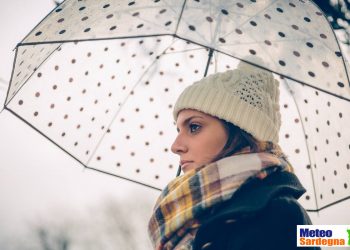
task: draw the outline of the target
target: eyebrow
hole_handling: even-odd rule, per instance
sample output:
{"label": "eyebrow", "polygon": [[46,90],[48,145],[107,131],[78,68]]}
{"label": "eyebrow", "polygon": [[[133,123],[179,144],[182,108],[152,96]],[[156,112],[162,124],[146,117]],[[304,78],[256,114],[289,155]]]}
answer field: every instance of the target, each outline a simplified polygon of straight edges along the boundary
{"label": "eyebrow", "polygon": [[[180,125],[184,126],[189,123],[192,119],[197,118],[199,118],[204,119],[204,118],[200,116],[194,115],[195,116],[191,116],[185,119]],[[179,133],[179,129],[177,126],[176,128]]]}

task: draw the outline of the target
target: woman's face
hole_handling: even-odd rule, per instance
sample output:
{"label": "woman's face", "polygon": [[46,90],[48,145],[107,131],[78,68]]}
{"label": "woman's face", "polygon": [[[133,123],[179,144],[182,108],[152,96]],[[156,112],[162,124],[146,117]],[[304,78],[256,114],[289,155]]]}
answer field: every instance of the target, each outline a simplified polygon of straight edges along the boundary
{"label": "woman's face", "polygon": [[180,156],[180,163],[182,171],[186,173],[188,171],[209,163],[219,154],[224,147],[228,138],[228,134],[222,122],[217,118],[199,111],[189,109],[185,109],[180,111],[176,122],[178,134],[174,142],[171,147],[172,152]]}

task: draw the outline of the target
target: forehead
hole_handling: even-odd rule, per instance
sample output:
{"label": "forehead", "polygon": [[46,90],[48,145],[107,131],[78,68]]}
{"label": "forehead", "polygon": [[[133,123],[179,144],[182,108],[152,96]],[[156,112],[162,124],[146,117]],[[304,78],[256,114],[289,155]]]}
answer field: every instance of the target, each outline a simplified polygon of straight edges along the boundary
{"label": "forehead", "polygon": [[215,120],[215,117],[212,116],[204,113],[203,112],[191,109],[184,109],[179,112],[176,123],[179,125],[180,125],[185,121],[192,118],[193,117],[199,118],[207,120]]}

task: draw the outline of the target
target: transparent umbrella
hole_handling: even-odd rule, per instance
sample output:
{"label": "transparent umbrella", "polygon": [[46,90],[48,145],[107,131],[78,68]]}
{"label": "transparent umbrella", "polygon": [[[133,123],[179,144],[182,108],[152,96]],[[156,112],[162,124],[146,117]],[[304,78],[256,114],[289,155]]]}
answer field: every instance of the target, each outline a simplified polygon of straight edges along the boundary
{"label": "transparent umbrella", "polygon": [[[280,136],[280,144],[296,168],[296,173],[308,191],[302,199],[303,205],[310,211],[317,211],[350,197],[350,131],[346,128],[350,121],[349,101],[350,97],[348,71],[336,37],[323,13],[310,1],[255,1],[251,0],[231,1],[120,1],[66,0],[45,17],[17,46],[11,81],[4,107],[29,125],[87,168],[103,172],[157,189],[164,187],[175,175],[179,159],[170,152],[170,146],[176,135],[175,125],[172,116],[172,108],[177,97],[186,86],[206,75],[235,68],[240,60],[245,60],[250,64],[270,70],[281,81],[281,102],[282,124]],[[255,55],[264,59],[264,66],[260,64],[248,55]]]}

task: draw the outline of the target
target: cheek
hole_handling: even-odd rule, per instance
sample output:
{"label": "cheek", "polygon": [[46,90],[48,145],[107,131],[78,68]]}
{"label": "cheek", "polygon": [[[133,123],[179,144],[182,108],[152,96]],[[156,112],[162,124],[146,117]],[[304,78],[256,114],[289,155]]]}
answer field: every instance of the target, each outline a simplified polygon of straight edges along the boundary
{"label": "cheek", "polygon": [[212,146],[210,147],[213,153],[218,154],[224,147],[226,143],[227,139],[224,135],[220,134],[219,136],[217,133],[217,136],[213,138],[212,139],[210,143]]}
{"label": "cheek", "polygon": [[198,141],[198,149],[200,149],[199,156],[203,156],[203,161],[209,161],[216,157],[221,151],[224,147],[226,143],[227,139],[227,136],[225,132],[220,130],[215,132],[218,132],[216,133],[210,133],[209,135],[203,136],[202,140]]}

